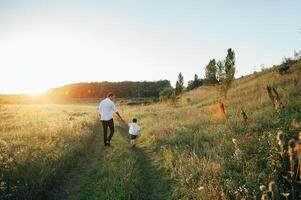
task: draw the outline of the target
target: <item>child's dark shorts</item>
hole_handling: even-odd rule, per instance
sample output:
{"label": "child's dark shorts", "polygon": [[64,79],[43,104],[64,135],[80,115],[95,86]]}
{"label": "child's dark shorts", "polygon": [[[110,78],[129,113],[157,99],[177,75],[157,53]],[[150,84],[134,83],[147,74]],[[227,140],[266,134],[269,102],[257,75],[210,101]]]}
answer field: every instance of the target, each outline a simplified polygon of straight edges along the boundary
{"label": "child's dark shorts", "polygon": [[133,140],[137,138],[137,135],[134,135],[130,134],[130,139]]}

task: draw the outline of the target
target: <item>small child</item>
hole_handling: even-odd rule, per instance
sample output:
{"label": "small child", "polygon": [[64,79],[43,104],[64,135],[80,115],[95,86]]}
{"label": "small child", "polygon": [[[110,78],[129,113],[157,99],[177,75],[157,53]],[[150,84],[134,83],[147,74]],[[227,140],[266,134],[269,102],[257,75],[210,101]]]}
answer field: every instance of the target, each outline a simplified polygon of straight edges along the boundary
{"label": "small child", "polygon": [[138,134],[139,134],[140,128],[138,124],[137,123],[137,119],[135,118],[131,121],[133,122],[128,124],[129,128],[130,140],[130,145],[131,143],[132,147],[135,147],[136,143],[136,139]]}

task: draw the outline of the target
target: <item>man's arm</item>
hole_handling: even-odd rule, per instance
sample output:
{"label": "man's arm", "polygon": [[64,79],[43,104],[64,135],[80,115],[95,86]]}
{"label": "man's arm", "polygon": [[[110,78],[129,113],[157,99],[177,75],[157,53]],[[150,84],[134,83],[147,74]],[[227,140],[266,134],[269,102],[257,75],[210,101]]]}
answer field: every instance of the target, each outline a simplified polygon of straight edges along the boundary
{"label": "man's arm", "polygon": [[113,112],[115,112],[122,122],[123,121],[125,124],[125,121],[121,116],[118,111],[118,110],[113,102],[112,101],[112,106]]}
{"label": "man's arm", "polygon": [[116,113],[117,115],[120,119],[122,121],[125,123],[125,121],[121,116],[118,111]]}

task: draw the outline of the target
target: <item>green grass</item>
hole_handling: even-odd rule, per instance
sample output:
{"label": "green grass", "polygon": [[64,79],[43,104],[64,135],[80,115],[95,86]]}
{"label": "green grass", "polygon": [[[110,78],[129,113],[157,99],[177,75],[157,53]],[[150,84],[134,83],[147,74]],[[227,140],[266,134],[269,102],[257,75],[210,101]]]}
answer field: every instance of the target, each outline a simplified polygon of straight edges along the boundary
{"label": "green grass", "polygon": [[113,138],[112,143],[113,147],[103,147],[101,139],[101,132],[95,140],[91,148],[91,152],[80,162],[77,168],[72,171],[66,179],[68,181],[60,183],[61,186],[54,191],[52,193],[51,199],[130,199],[144,200],[145,199],[153,200],[162,199],[167,199],[171,196],[169,188],[170,186],[170,182],[166,173],[163,169],[159,169],[152,157],[152,153],[139,144],[136,148],[130,147],[128,134],[126,129],[119,127]]}

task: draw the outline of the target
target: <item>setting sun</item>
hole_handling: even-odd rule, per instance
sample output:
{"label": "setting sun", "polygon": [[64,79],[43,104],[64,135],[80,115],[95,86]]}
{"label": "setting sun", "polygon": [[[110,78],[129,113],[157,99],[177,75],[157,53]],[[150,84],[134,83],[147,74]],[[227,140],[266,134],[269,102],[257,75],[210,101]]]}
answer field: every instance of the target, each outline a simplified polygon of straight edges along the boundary
{"label": "setting sun", "polygon": [[85,38],[75,37],[71,35],[56,33],[49,32],[33,32],[25,33],[22,35],[17,35],[6,40],[2,44],[0,48],[0,54],[2,55],[1,66],[5,66],[5,72],[0,81],[1,87],[1,92],[8,93],[42,93],[53,87],[68,83],[84,80],[88,81],[87,74],[93,76],[90,76],[92,80],[97,78],[93,74],[97,73],[97,69],[101,69],[99,61],[100,59],[103,64],[109,65],[111,59],[102,48],[106,46],[105,44],[100,45],[88,40]]}

